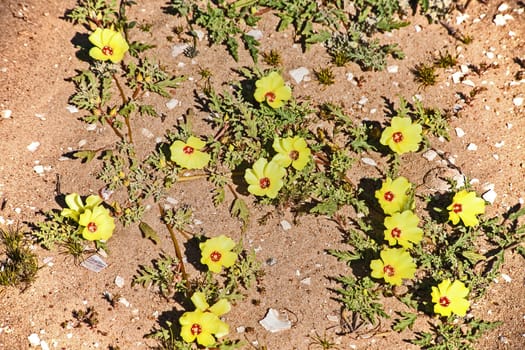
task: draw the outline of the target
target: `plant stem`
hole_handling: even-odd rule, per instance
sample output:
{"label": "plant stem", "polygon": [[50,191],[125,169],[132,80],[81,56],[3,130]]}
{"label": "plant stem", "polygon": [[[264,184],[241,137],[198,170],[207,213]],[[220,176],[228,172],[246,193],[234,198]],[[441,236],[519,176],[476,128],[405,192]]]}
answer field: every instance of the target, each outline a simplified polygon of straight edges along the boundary
{"label": "plant stem", "polygon": [[[172,225],[168,223],[164,222],[170,234],[171,239],[175,250],[176,256],[180,263],[182,277],[185,282],[186,287],[189,292],[190,288],[190,285],[188,277],[183,260],[182,252],[181,251]],[[159,210],[162,218],[165,214],[165,212],[161,205],[159,203]]]}

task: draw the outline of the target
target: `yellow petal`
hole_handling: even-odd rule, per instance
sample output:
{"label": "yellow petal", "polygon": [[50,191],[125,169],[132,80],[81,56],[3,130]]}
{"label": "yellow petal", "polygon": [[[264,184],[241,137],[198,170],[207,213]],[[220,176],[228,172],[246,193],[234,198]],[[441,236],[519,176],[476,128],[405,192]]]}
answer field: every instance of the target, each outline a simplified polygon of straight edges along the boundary
{"label": "yellow petal", "polygon": [[201,292],[196,292],[192,295],[191,300],[192,302],[196,308],[197,309],[203,311],[207,310],[209,307],[209,305],[206,300],[205,294]]}
{"label": "yellow petal", "polygon": [[231,310],[231,306],[229,302],[225,299],[221,299],[208,309],[210,310],[209,311],[220,317],[222,315],[227,313]]}

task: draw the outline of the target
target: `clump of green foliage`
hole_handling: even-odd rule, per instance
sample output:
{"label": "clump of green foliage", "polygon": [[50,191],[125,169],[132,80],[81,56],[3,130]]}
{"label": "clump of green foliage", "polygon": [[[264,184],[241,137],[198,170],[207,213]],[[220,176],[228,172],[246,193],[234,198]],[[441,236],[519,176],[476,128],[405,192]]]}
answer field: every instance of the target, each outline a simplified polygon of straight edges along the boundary
{"label": "clump of green foliage", "polygon": [[422,63],[418,63],[411,71],[414,76],[414,80],[418,83],[423,87],[434,86],[437,82],[438,75],[433,64],[429,65]]}
{"label": "clump of green foliage", "polygon": [[0,229],[0,286],[4,286],[19,287],[23,289],[27,288],[35,279],[38,271],[38,260],[36,255],[29,247],[29,243],[24,232],[18,227],[14,228]]}
{"label": "clump of green foliage", "polygon": [[332,69],[329,67],[323,67],[325,68],[321,68],[318,70],[314,71],[316,77],[319,83],[323,85],[327,86],[331,85],[335,83],[335,76]]}

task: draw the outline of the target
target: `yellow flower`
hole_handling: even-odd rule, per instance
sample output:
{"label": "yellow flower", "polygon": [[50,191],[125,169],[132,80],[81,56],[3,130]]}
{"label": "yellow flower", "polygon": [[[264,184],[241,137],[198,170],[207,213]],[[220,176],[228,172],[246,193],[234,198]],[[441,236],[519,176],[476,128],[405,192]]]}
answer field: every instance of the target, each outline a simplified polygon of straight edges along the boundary
{"label": "yellow flower", "polygon": [[206,347],[210,347],[214,345],[216,341],[215,337],[219,338],[229,333],[229,326],[225,322],[221,321],[217,315],[211,312],[204,312],[200,310],[196,310],[191,312],[185,312],[179,319],[179,323],[182,325],[180,334],[184,341],[188,343],[193,343],[196,339],[198,344]]}
{"label": "yellow flower", "polygon": [[185,144],[183,141],[178,140],[173,143],[170,147],[171,159],[173,161],[178,165],[184,168],[191,169],[201,169],[205,167],[210,160],[210,155],[199,150],[205,147],[205,142],[193,136],[190,136]]}
{"label": "yellow flower", "polygon": [[433,303],[435,303],[434,308],[434,312],[443,316],[449,316],[453,313],[459,316],[465,316],[467,311],[470,306],[470,302],[466,298],[470,292],[461,281],[456,280],[452,283],[448,279],[443,281],[436,287],[432,287],[432,291],[431,294]]}
{"label": "yellow flower", "polygon": [[399,177],[394,180],[387,178],[383,183],[381,188],[375,192],[375,196],[378,200],[385,214],[389,215],[394,213],[399,212],[406,208],[408,204],[409,198],[408,193],[411,188],[410,182],[404,177]]}
{"label": "yellow flower", "polygon": [[214,304],[210,307],[206,300],[205,294],[201,292],[196,292],[192,295],[191,299],[196,309],[205,312],[209,312],[213,313],[219,317],[226,313],[227,313],[231,310],[231,306],[229,302],[225,299],[221,299]]}
{"label": "yellow flower", "polygon": [[283,179],[287,171],[279,164],[273,160],[269,162],[264,158],[261,158],[256,161],[251,169],[247,169],[244,177],[249,186],[248,187],[249,192],[257,196],[262,196],[266,195],[270,198],[275,198],[284,184]]}
{"label": "yellow flower", "polygon": [[273,108],[278,108],[285,104],[283,103],[291,98],[291,88],[285,85],[284,80],[280,74],[274,71],[268,75],[256,81],[256,89],[254,95],[255,100],[259,102],[267,101],[265,102]]}
{"label": "yellow flower", "polygon": [[404,248],[411,248],[413,243],[418,243],[422,240],[423,234],[423,230],[418,227],[419,219],[412,211],[408,210],[399,213],[395,213],[390,216],[385,217],[384,222],[385,229],[384,234],[390,245],[394,245],[397,243]]}
{"label": "yellow flower", "polygon": [[87,209],[79,216],[79,225],[83,226],[82,235],[84,239],[92,241],[97,240],[107,240],[111,237],[115,227],[114,219],[110,215],[109,210],[101,206],[96,206],[92,209]]}
{"label": "yellow flower", "polygon": [[422,132],[422,125],[412,122],[411,118],[407,117],[392,117],[391,126],[387,127],[383,132],[380,139],[381,144],[389,146],[391,150],[398,154],[417,151],[422,138],[421,134]]}
{"label": "yellow flower", "polygon": [[412,258],[408,252],[401,248],[388,248],[381,251],[380,254],[381,259],[372,260],[370,264],[372,271],[371,276],[375,278],[383,278],[388,283],[394,285],[402,285],[402,278],[413,278],[416,270],[416,266]]}
{"label": "yellow flower", "polygon": [[199,245],[201,252],[201,258],[200,262],[208,266],[209,270],[215,273],[220,273],[222,269],[222,266],[227,267],[231,267],[235,262],[237,258],[237,254],[231,251],[236,245],[232,239],[221,234],[220,236],[209,239]]}
{"label": "yellow flower", "polygon": [[274,160],[282,166],[287,168],[290,164],[297,170],[302,170],[306,165],[310,159],[311,152],[305,140],[302,137],[296,136],[295,137],[279,138],[275,138],[272,147],[278,154],[274,156],[273,160]]}
{"label": "yellow flower", "polygon": [[476,226],[479,222],[476,215],[485,213],[485,201],[481,198],[477,197],[475,192],[467,192],[466,190],[462,190],[454,195],[451,205],[446,208],[449,210],[449,219],[454,225],[458,223],[461,218],[465,226]]}
{"label": "yellow flower", "polygon": [[89,41],[96,46],[90,49],[89,54],[94,59],[103,61],[110,60],[114,63],[116,63],[122,60],[125,53],[128,51],[129,47],[126,41],[120,32],[115,31],[111,29],[107,29],[97,28],[89,37]]}
{"label": "yellow flower", "polygon": [[66,208],[61,211],[61,216],[67,217],[72,219],[77,222],[79,221],[79,216],[87,209],[92,209],[102,203],[102,198],[97,195],[91,195],[87,197],[85,206],[79,194],[75,193],[71,193],[65,197],[65,201],[69,208]]}

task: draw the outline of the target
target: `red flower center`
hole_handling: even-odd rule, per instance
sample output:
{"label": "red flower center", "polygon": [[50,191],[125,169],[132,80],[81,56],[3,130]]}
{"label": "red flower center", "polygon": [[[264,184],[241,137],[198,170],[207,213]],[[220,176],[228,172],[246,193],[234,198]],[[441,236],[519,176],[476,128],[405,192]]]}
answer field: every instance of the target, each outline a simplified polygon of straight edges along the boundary
{"label": "red flower center", "polygon": [[462,205],[458,203],[455,203],[453,206],[453,212],[457,214],[458,213],[462,211]]}
{"label": "red flower center", "polygon": [[274,102],[276,98],[276,97],[275,93],[270,91],[265,94],[265,99],[269,102]]}
{"label": "red flower center", "polygon": [[448,297],[444,296],[439,299],[439,304],[443,307],[448,307],[450,305],[450,301]]}
{"label": "red flower center", "polygon": [[295,161],[296,160],[299,158],[299,152],[295,150],[292,150],[289,155],[290,158]]}
{"label": "red flower center", "polygon": [[113,50],[112,48],[108,46],[104,46],[101,51],[104,55],[109,56],[113,55]]}
{"label": "red flower center", "polygon": [[97,227],[96,223],[92,222],[89,222],[87,226],[88,231],[92,233],[96,232],[97,231]]}
{"label": "red flower center", "polygon": [[393,276],[395,271],[394,269],[395,268],[390,265],[385,265],[383,269],[385,275],[387,275],[387,276],[391,277]]}
{"label": "red flower center", "polygon": [[221,257],[222,257],[221,253],[217,251],[213,251],[210,255],[210,259],[214,262],[216,262],[220,261]]}
{"label": "red flower center", "polygon": [[399,238],[401,235],[401,231],[400,229],[396,227],[397,228],[392,229],[391,232],[391,236],[394,238]]}
{"label": "red flower center", "polygon": [[259,180],[260,187],[263,189],[265,189],[269,187],[270,185],[270,179],[268,177],[264,177]]}
{"label": "red flower center", "polygon": [[389,202],[391,202],[394,198],[394,194],[390,191],[389,191],[384,194],[384,199]]}
{"label": "red flower center", "polygon": [[198,324],[192,324],[191,329],[191,334],[194,335],[199,335],[202,331],[202,327]]}
{"label": "red flower center", "polygon": [[392,138],[395,143],[399,143],[399,142],[403,141],[404,137],[402,133],[400,132],[395,132],[392,136]]}
{"label": "red flower center", "polygon": [[183,152],[188,155],[192,154],[194,152],[194,148],[190,146],[186,145],[183,149]]}

